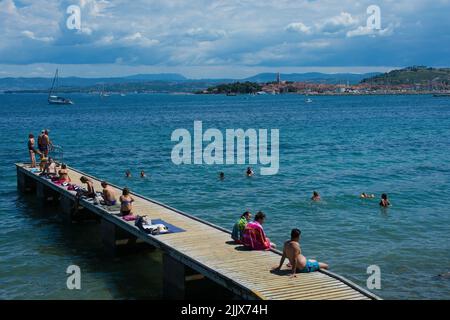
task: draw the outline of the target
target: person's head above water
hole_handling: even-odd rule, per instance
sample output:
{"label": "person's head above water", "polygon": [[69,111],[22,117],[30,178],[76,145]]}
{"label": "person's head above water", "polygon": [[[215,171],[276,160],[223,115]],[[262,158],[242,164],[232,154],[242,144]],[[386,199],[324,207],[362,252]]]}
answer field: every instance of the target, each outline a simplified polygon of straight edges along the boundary
{"label": "person's head above water", "polygon": [[295,228],[291,230],[291,240],[297,240],[299,239],[301,234],[301,230],[297,229],[299,228]]}
{"label": "person's head above water", "polygon": [[381,199],[385,200],[389,199],[388,198],[387,194],[383,193],[381,196]]}
{"label": "person's head above water", "polygon": [[126,170],[125,172],[125,176],[127,177],[131,177],[131,171],[130,170]]}
{"label": "person's head above water", "polygon": [[317,191],[313,191],[313,197],[319,197],[320,196],[318,192]]}
{"label": "person's head above water", "polygon": [[220,172],[219,175],[220,178],[224,178],[224,172]]}
{"label": "person's head above water", "polygon": [[126,196],[130,194],[130,190],[128,188],[124,188],[122,192],[123,195]]}
{"label": "person's head above water", "polygon": [[262,211],[258,211],[256,215],[255,216],[255,221],[259,222],[261,225],[265,220],[266,216]]}

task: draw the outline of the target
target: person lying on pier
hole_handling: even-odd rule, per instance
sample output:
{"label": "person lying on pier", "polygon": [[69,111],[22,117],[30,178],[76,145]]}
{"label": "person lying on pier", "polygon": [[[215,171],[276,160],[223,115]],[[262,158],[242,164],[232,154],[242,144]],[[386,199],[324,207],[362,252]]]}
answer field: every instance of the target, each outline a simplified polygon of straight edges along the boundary
{"label": "person lying on pier", "polygon": [[62,184],[63,183],[67,183],[71,182],[71,180],[68,174],[68,170],[66,164],[62,164],[61,167],[61,168],[58,172],[59,178],[58,182]]}
{"label": "person lying on pier", "polygon": [[116,204],[116,198],[114,190],[104,181],[102,181],[101,184],[103,191],[102,193],[104,201],[107,206],[112,206]]}
{"label": "person lying on pier", "polygon": [[286,258],[290,261],[288,265],[292,270],[292,277],[296,277],[296,272],[305,273],[317,271],[321,269],[328,269],[328,265],[324,263],[311,259],[307,259],[306,257],[302,255],[301,250],[300,244],[299,244],[301,232],[299,229],[292,229],[291,234],[291,239],[285,242],[282,255],[279,266],[274,267],[272,270],[280,270]]}
{"label": "person lying on pier", "polygon": [[251,214],[249,211],[245,211],[241,216],[240,218],[235,224],[232,231],[232,239],[237,243],[241,243],[243,237],[243,233],[247,225],[251,218]]}
{"label": "person lying on pier", "polygon": [[83,175],[80,179],[81,182],[87,186],[87,190],[83,192],[82,196],[83,195],[90,198],[95,198],[96,196],[96,194],[94,188],[93,181],[88,178],[84,176]]}
{"label": "person lying on pier", "polygon": [[244,229],[241,241],[243,245],[253,250],[268,250],[276,247],[275,244],[271,243],[269,239],[265,234],[262,225],[265,221],[266,216],[263,212],[259,211],[255,216],[254,222],[249,222]]}
{"label": "person lying on pier", "polygon": [[131,197],[130,192],[128,188],[124,188],[120,197],[121,208],[120,211],[122,216],[127,216],[132,214],[132,202],[134,202],[134,200],[132,196]]}

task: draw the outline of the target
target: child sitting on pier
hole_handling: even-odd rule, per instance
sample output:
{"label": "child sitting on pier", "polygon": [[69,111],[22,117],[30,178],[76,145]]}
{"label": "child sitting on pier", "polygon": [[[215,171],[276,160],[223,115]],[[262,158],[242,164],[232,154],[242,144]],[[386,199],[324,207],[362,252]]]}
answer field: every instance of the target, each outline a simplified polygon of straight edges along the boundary
{"label": "child sitting on pier", "polygon": [[235,224],[232,231],[232,239],[237,243],[241,243],[243,237],[243,233],[247,225],[251,218],[251,214],[249,211],[245,211],[241,216],[240,218]]}
{"label": "child sitting on pier", "polygon": [[271,243],[269,239],[265,234],[262,225],[265,221],[266,216],[263,212],[259,211],[255,216],[255,220],[247,224],[243,232],[242,241],[243,245],[254,250],[268,250],[272,248],[275,248],[275,244]]}

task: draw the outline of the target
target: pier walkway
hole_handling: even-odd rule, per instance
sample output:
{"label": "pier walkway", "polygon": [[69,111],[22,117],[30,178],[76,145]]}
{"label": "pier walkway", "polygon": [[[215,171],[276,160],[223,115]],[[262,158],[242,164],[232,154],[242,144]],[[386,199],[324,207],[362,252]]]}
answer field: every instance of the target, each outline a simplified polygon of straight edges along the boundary
{"label": "pier walkway", "polygon": [[[297,278],[290,278],[288,270],[272,274],[271,268],[279,264],[280,256],[279,251],[255,251],[243,250],[242,246],[231,242],[230,232],[222,228],[143,196],[132,193],[135,200],[133,204],[133,213],[140,215],[146,215],[151,219],[159,219],[184,231],[180,232],[154,235],[146,234],[134,226],[134,221],[130,222],[124,221],[117,213],[101,205],[97,205],[90,201],[81,200],[80,205],[101,221],[102,240],[105,246],[113,247],[137,241],[144,242],[163,251],[163,288],[165,297],[176,299],[185,299],[185,282],[190,279],[205,277],[225,288],[241,299],[255,299],[296,300],[325,299],[374,300],[379,298],[368,291],[333,273],[325,270],[317,272],[297,274]],[[59,201],[62,214],[68,219],[74,219],[75,192],[56,184],[32,171],[27,164],[16,163],[18,188],[23,191],[34,191],[37,197],[44,199],[54,197]],[[68,168],[73,183],[81,185],[79,178],[83,175],[93,180],[96,191],[101,191],[101,180],[72,168]],[[121,193],[121,188],[110,184],[115,190],[118,197]]]}

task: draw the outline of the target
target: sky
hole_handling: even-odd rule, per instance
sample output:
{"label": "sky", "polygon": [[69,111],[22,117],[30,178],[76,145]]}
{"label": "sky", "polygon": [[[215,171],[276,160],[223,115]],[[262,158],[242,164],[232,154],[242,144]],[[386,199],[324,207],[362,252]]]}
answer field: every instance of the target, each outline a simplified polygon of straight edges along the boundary
{"label": "sky", "polygon": [[[88,77],[117,76],[141,73],[179,73],[191,78],[241,78],[261,72],[280,72],[285,73],[314,71],[331,73],[384,71],[414,65],[422,65],[438,67],[450,66],[450,0],[372,0],[368,1],[342,0],[338,1],[324,0],[146,0],[0,0],[0,77],[15,76],[51,76],[58,65],[62,76],[84,76]],[[79,9],[79,19],[73,19],[73,11],[67,11],[71,5]],[[374,5],[379,8],[379,20],[370,18],[377,12],[367,9]]]}

